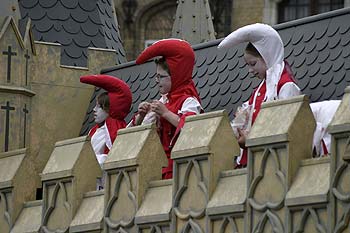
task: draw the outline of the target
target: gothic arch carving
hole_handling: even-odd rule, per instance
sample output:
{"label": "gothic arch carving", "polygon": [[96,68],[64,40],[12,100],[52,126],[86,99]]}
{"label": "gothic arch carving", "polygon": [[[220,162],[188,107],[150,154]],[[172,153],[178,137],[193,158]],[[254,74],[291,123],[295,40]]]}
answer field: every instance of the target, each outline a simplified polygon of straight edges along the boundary
{"label": "gothic arch carving", "polygon": [[299,226],[295,232],[296,233],[304,233],[305,224],[306,224],[308,218],[311,216],[312,219],[315,224],[315,226],[317,230],[317,232],[322,233],[326,233],[326,230],[321,223],[317,214],[315,210],[311,208],[306,208],[308,209],[304,209]]}
{"label": "gothic arch carving", "polygon": [[337,223],[335,227],[334,233],[341,233],[349,226],[350,218],[350,203],[346,208],[344,212],[344,213],[340,219]]}
{"label": "gothic arch carving", "polygon": [[346,143],[346,146],[345,151],[343,157],[343,161],[342,161],[340,166],[337,169],[335,173],[335,175],[332,182],[332,189],[333,193],[338,200],[345,202],[350,202],[350,193],[346,194],[345,194],[337,188],[339,183],[340,179],[344,173],[345,170],[349,167],[350,157],[350,137],[349,137]]}
{"label": "gothic arch carving", "polygon": [[151,227],[150,233],[162,233],[162,231],[160,227],[156,225],[155,225]]}
{"label": "gothic arch carving", "polygon": [[[113,195],[108,202],[107,205],[105,212],[105,221],[108,226],[109,227],[113,229],[118,229],[119,227],[119,231],[123,230],[123,228],[132,226],[134,222],[134,218],[136,213],[137,207],[136,196],[133,191],[132,188],[131,181],[129,175],[126,171],[120,171],[117,176],[115,185]],[[115,220],[111,219],[110,215],[111,213],[112,208],[118,199],[121,191],[121,184],[124,179],[127,186],[127,195],[133,206],[133,213],[126,215],[130,218],[127,220],[121,220],[116,222]]]}
{"label": "gothic arch carving", "polygon": [[338,185],[341,177],[344,172],[349,166],[349,162],[345,162],[345,160],[338,168],[333,179],[332,185],[332,189],[333,193],[338,200],[345,202],[350,202],[350,193],[348,194],[343,193],[342,191],[338,189]]}
{"label": "gothic arch carving", "polygon": [[12,226],[11,221],[11,217],[9,212],[9,208],[8,201],[6,197],[6,196],[7,195],[2,192],[0,192],[0,206],[2,202],[3,203],[4,209],[4,216],[3,216],[9,227],[10,229]]}
{"label": "gothic arch carving", "polygon": [[285,175],[281,170],[280,163],[276,150],[272,148],[266,148],[264,151],[262,160],[260,168],[258,174],[253,180],[248,192],[248,200],[250,204],[255,210],[263,212],[267,209],[271,209],[276,210],[281,209],[283,206],[285,193],[284,192],[282,196],[281,194],[281,199],[275,202],[269,202],[261,204],[254,198],[255,192],[256,189],[260,182],[265,176],[265,171],[268,158],[271,155],[275,165],[276,172],[275,174],[279,181],[282,186],[282,187],[284,191],[285,183],[285,179],[286,181]]}
{"label": "gothic arch carving", "polygon": [[[56,204],[58,200],[58,195],[60,190],[62,191],[64,203],[63,206],[67,213],[69,217],[71,213],[71,206],[69,202],[68,201],[68,197],[65,186],[62,182],[57,182],[54,188],[50,204],[45,212],[43,220],[43,224],[42,228],[44,232],[45,233],[64,233],[68,231],[69,225],[64,227],[65,228],[50,230],[47,226],[47,224],[51,215],[56,208],[57,207],[58,207]],[[71,219],[70,216],[69,219]]]}
{"label": "gothic arch carving", "polygon": [[264,229],[267,222],[269,222],[270,223],[272,227],[273,233],[279,233],[284,232],[284,228],[282,223],[278,216],[274,214],[269,210],[267,210],[260,218],[257,225],[255,227],[253,231],[254,232],[264,232]]}
{"label": "gothic arch carving", "polygon": [[199,164],[197,160],[192,160],[188,162],[183,180],[183,184],[178,190],[175,195],[174,204],[174,211],[177,217],[181,219],[185,219],[186,220],[190,218],[200,218],[205,215],[206,206],[203,206],[202,209],[195,211],[197,210],[190,210],[187,212],[181,211],[179,207],[183,195],[188,188],[188,183],[190,174],[193,168],[197,179],[197,186],[203,195],[205,199],[205,202],[208,203],[208,193],[206,185],[204,181],[203,182],[203,177],[201,169]]}
{"label": "gothic arch carving", "polygon": [[117,232],[118,233],[129,233],[127,231],[122,228],[124,227],[120,227]]}
{"label": "gothic arch carving", "polygon": [[350,193],[344,193],[340,190],[338,188],[339,182],[341,181],[341,177],[345,174],[345,170],[350,168],[349,164],[350,160],[350,136],[346,143],[346,146],[341,164],[337,169],[334,176],[332,183],[332,191],[336,199],[337,199],[345,204],[346,203],[347,203],[347,207],[345,209],[343,214],[336,224],[334,232],[337,233],[343,232],[344,229],[349,226],[350,220]]}
{"label": "gothic arch carving", "polygon": [[227,232],[226,231],[227,226],[230,224],[232,225],[232,229],[229,230],[229,232],[236,233],[238,233],[238,228],[234,218],[232,217],[228,217],[224,218],[222,222],[220,227],[220,231],[218,232],[223,233]]}
{"label": "gothic arch carving", "polygon": [[203,232],[200,226],[191,219],[184,225],[184,226],[181,231],[181,233],[191,233],[189,232],[198,233],[203,233]]}

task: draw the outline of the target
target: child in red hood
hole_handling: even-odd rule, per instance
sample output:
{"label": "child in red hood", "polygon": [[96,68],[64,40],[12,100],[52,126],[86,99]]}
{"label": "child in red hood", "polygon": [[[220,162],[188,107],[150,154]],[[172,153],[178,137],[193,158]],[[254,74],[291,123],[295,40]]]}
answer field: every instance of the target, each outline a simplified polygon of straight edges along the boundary
{"label": "child in red hood", "polygon": [[109,151],[112,147],[113,143],[116,138],[118,130],[126,127],[126,123],[124,119],[129,112],[132,101],[132,95],[130,89],[126,83],[118,78],[106,75],[90,75],[86,76],[82,76],[79,80],[83,83],[91,84],[106,90],[108,92],[104,92],[97,96],[96,105],[93,110],[96,125],[90,130],[88,134],[91,138],[91,143],[100,167],[106,159]]}
{"label": "child in red hood", "polygon": [[143,51],[136,61],[137,64],[141,64],[154,57],[161,56],[161,58],[156,60],[156,82],[158,83],[159,91],[162,96],[161,100],[155,100],[150,103],[144,102],[139,105],[138,114],[133,121],[133,125],[139,125],[145,120],[151,118],[159,119],[157,122],[159,135],[168,160],[168,166],[162,169],[162,175],[163,179],[172,179],[173,162],[170,156],[172,148],[176,141],[178,135],[185,122],[185,117],[198,114],[202,111],[199,96],[192,79],[192,74],[195,58],[194,52],[189,43],[183,40],[175,39],[165,39],[157,42]]}

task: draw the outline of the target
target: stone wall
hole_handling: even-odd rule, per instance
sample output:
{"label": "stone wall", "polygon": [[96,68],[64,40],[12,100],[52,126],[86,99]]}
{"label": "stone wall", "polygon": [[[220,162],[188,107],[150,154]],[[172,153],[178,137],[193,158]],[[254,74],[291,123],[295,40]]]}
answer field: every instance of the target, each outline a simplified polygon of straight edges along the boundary
{"label": "stone wall", "polygon": [[[0,18],[0,47],[1,51],[0,68],[0,117],[1,121],[0,128],[0,232],[8,232],[13,226],[23,208],[22,213],[28,213],[34,218],[48,215],[30,211],[40,209],[38,202],[22,204],[25,202],[36,199],[37,189],[41,187],[44,180],[40,175],[52,157],[56,142],[78,136],[88,106],[90,98],[94,91],[94,87],[80,83],[79,76],[90,73],[98,73],[103,66],[110,66],[114,64],[115,50],[88,48],[88,67],[72,67],[60,65],[60,45],[55,43],[37,42],[33,40],[30,20],[26,23],[25,31],[21,33],[13,17]],[[53,187],[54,192],[62,193],[71,192],[65,186],[71,183],[77,185],[73,191],[75,200],[77,191],[84,193],[95,188],[95,180],[92,185],[84,188],[86,184],[81,182],[83,178],[73,181],[69,178],[59,182]],[[30,228],[31,224],[41,223],[41,219],[29,219],[25,229],[37,229],[36,227]],[[73,217],[80,202],[76,200],[73,207],[69,207]],[[82,164],[78,163],[86,169],[95,163]],[[50,202],[46,205],[57,205]],[[56,169],[62,169],[59,165]],[[50,194],[52,188],[48,188]],[[68,219],[69,224],[72,219]],[[25,211],[29,208],[29,212]]]}
{"label": "stone wall", "polygon": [[[331,156],[320,158],[311,158],[312,137],[315,124],[307,96],[302,96],[263,104],[261,111],[247,140],[249,159],[248,168],[233,170],[233,156],[239,153],[239,147],[233,135],[226,112],[222,111],[203,114],[189,117],[173,150],[172,157],[174,161],[174,178],[170,180],[161,180],[161,167],[167,163],[155,127],[151,125],[142,126],[120,130],[119,135],[103,167],[106,178],[105,190],[94,191],[95,177],[102,176],[89,142],[86,137],[57,142],[41,177],[44,188],[43,200],[24,204],[17,221],[13,221],[11,232],[208,232],[348,232],[350,217],[350,172],[349,168],[350,156],[350,87],[348,87],[341,103],[329,127],[329,131],[332,135],[332,151]],[[4,169],[0,169],[0,216],[8,216],[17,201],[13,198],[7,199],[4,205],[4,195],[15,196],[14,189],[19,181],[21,166],[17,166],[11,177],[5,175]],[[19,164],[24,163],[23,155],[19,155]],[[9,156],[1,155],[0,160],[6,160]],[[10,232],[9,227],[0,232]]]}

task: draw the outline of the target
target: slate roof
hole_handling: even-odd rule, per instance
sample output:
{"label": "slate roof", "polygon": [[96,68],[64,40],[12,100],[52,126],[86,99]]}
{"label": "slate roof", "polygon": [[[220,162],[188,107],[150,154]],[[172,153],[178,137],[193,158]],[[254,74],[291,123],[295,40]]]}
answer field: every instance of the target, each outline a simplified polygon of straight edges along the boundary
{"label": "slate roof", "polygon": [[[343,9],[293,21],[275,26],[282,38],[285,48],[285,57],[293,69],[297,82],[303,93],[309,95],[312,102],[333,99],[339,99],[343,96],[345,87],[350,84],[350,8]],[[224,51],[218,51],[217,46],[222,39],[193,46],[196,54],[196,62],[193,74],[193,78],[199,92],[202,101],[202,105],[206,112],[223,109],[227,110],[231,119],[236,108],[249,98],[253,90],[260,81],[250,75],[243,59],[244,44]],[[129,84],[133,94],[133,105],[127,120],[129,121],[133,113],[137,111],[138,104],[143,101],[159,98],[155,81],[155,66],[153,62],[149,62],[142,65],[136,65],[134,61],[103,70],[100,72],[121,78]],[[88,129],[93,125],[92,109],[95,101],[93,96],[80,134],[86,134]]]}
{"label": "slate roof", "polygon": [[21,13],[21,21],[25,20],[29,17],[32,21],[32,29],[35,41],[55,42],[62,44],[61,55],[61,64],[73,66],[86,67],[88,55],[87,52],[88,47],[115,49],[117,51],[116,58],[116,64],[120,64],[126,61],[125,53],[120,36],[116,18],[114,12],[112,0],[19,0],[19,4]]}

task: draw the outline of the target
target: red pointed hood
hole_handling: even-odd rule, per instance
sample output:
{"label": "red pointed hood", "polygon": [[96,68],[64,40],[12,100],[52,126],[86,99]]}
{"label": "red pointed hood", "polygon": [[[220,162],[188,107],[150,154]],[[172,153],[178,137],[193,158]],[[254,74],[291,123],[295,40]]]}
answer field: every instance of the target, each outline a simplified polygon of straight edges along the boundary
{"label": "red pointed hood", "polygon": [[169,67],[171,75],[171,83],[172,81],[171,89],[169,95],[170,98],[177,98],[176,96],[180,94],[185,94],[196,97],[199,100],[198,92],[197,91],[192,80],[192,74],[195,61],[195,55],[193,50],[189,43],[183,40],[177,39],[165,39],[154,43],[154,44],[144,50],[138,57],[135,64],[141,64],[152,58],[159,56],[164,57]]}
{"label": "red pointed hood", "polygon": [[110,106],[109,113],[110,117],[115,119],[122,120],[126,117],[129,112],[131,106],[132,100],[132,95],[129,86],[123,81],[118,78],[112,76],[106,75],[88,75],[80,77],[80,82],[93,85],[102,88],[108,92],[110,102]]}

